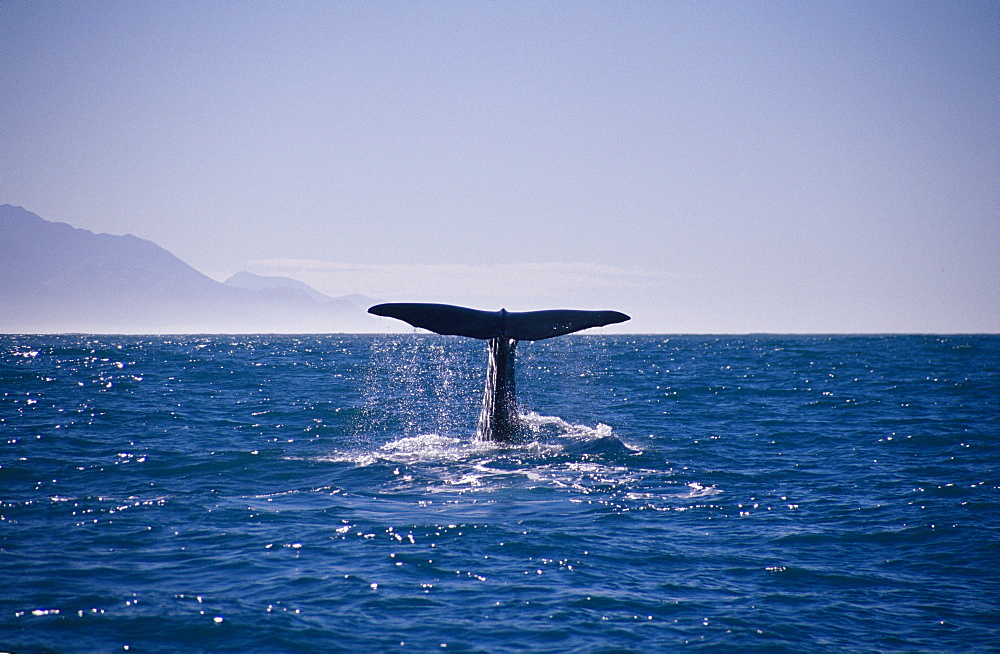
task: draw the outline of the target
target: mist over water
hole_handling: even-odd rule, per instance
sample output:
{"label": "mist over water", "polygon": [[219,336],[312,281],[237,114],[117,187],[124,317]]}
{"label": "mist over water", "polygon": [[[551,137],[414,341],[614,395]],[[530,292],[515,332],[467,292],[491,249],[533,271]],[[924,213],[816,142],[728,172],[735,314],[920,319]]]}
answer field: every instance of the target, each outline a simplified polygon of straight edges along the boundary
{"label": "mist over water", "polygon": [[518,400],[530,438],[509,446],[474,439],[487,357],[483,341],[433,335],[112,337],[0,335],[0,572],[8,591],[0,595],[0,646],[9,651],[472,651],[670,651],[985,651],[1000,647],[994,624],[1000,595],[995,543],[999,541],[1000,336],[786,337],[573,336],[518,345]]}

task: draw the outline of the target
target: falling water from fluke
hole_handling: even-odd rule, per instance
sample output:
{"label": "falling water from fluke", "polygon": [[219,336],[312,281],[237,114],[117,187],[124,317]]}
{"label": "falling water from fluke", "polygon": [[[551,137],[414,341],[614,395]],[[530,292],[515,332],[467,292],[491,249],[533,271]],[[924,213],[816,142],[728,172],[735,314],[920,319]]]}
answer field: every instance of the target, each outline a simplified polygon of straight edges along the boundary
{"label": "falling water from fluke", "polygon": [[502,337],[488,339],[488,364],[482,404],[477,426],[477,439],[482,440],[512,440],[521,430],[522,426],[519,418],[516,398],[515,361],[516,340]]}
{"label": "falling water from fluke", "polygon": [[576,332],[588,328],[623,322],[630,319],[626,314],[614,311],[550,310],[526,312],[507,312],[504,308],[496,313],[449,305],[417,303],[388,303],[374,306],[368,309],[370,314],[400,319],[416,327],[447,335],[457,335],[487,340],[489,352],[487,375],[482,406],[477,427],[477,436],[480,440],[495,441],[509,441],[521,431],[516,402],[514,365],[517,340],[540,340]]}

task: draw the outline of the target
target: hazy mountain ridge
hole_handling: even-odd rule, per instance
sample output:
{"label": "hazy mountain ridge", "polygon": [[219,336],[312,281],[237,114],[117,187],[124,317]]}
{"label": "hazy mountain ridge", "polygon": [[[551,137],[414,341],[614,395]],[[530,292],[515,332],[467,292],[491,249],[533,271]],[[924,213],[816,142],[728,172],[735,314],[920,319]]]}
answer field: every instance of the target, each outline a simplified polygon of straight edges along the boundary
{"label": "hazy mountain ridge", "polygon": [[339,301],[334,298],[321,293],[305,283],[288,277],[270,276],[263,276],[248,272],[240,271],[229,277],[223,284],[242,289],[255,290],[286,289],[290,293],[298,292],[321,304]]}
{"label": "hazy mountain ridge", "polygon": [[[378,323],[365,314],[356,297],[330,298],[293,279],[237,274],[237,283],[220,283],[202,274],[157,244],[131,235],[117,236],[90,232],[65,223],[48,221],[20,207],[0,204],[0,332],[191,333],[330,332],[382,331]],[[257,287],[247,287],[248,275],[256,280]]]}

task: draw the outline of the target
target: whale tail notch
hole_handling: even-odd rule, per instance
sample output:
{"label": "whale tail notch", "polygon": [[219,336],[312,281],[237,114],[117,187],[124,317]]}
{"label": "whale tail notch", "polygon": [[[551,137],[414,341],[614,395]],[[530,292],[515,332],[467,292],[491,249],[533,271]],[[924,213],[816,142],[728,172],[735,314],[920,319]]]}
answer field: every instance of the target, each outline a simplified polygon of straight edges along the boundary
{"label": "whale tail notch", "polygon": [[558,309],[525,312],[485,311],[443,304],[421,303],[386,303],[373,306],[367,310],[370,314],[398,319],[413,326],[444,335],[455,335],[487,340],[501,337],[509,339],[535,341],[568,334],[585,329],[623,322],[631,319],[628,315],[615,311],[598,311]]}

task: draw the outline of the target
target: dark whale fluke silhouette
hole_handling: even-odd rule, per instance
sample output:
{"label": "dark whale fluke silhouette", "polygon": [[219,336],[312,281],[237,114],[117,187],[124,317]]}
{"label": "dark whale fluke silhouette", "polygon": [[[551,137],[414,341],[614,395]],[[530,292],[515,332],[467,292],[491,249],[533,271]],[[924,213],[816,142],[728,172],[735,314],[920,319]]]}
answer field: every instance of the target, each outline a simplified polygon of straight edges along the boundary
{"label": "dark whale fluke silhouette", "polygon": [[478,439],[492,441],[509,441],[521,431],[516,402],[514,366],[516,342],[520,340],[536,341],[568,334],[589,328],[624,322],[630,319],[628,315],[616,311],[548,310],[525,312],[508,312],[504,309],[493,312],[442,304],[418,303],[387,303],[372,306],[367,312],[375,315],[399,319],[413,326],[445,335],[455,335],[487,340],[489,351],[487,374],[482,405],[477,428]]}

